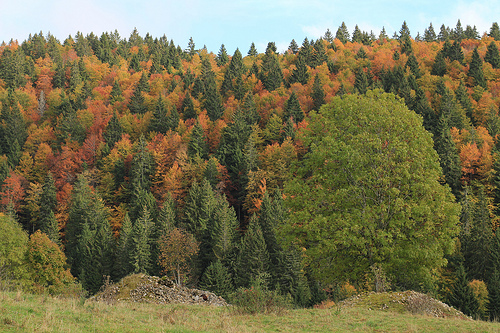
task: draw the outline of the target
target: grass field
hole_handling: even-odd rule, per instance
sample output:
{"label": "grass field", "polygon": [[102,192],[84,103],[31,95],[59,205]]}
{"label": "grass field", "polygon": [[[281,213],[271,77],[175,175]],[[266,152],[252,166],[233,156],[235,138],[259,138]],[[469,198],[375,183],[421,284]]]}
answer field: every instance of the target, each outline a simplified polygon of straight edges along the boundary
{"label": "grass field", "polygon": [[163,305],[128,303],[109,304],[85,301],[84,299],[60,299],[47,296],[30,295],[19,292],[0,292],[0,332],[198,332],[316,332],[489,332],[500,332],[500,324],[478,321],[450,318],[435,318],[430,316],[414,315],[390,311],[370,310],[365,307],[355,307],[341,308],[334,306],[328,309],[307,309],[289,310],[281,315],[242,315],[228,307],[195,306],[183,305]]}

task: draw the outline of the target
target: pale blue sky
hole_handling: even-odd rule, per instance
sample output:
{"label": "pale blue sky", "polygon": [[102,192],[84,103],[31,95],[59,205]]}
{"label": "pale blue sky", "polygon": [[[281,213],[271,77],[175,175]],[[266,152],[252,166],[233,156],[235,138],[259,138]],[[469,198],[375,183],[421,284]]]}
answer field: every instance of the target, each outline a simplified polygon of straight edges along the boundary
{"label": "pale blue sky", "polygon": [[296,0],[173,0],[145,0],[141,1],[121,0],[89,0],[85,1],[63,0],[0,0],[0,42],[16,38],[20,43],[32,34],[42,31],[45,35],[49,32],[62,41],[69,35],[74,36],[79,31],[85,35],[93,31],[98,37],[103,32],[117,30],[123,38],[128,38],[135,26],[143,37],[149,32],[154,38],[165,35],[183,48],[187,47],[188,40],[192,36],[197,48],[206,47],[216,54],[223,43],[231,55],[237,47],[245,54],[253,41],[261,53],[269,41],[274,41],[282,52],[294,38],[300,45],[304,38],[315,39],[323,35],[328,27],[334,34],[344,20],[351,34],[356,24],[364,31],[373,30],[376,36],[384,26],[389,36],[400,29],[403,21],[407,22],[413,37],[433,23],[437,34],[442,23],[454,29],[459,18],[463,27],[475,24],[480,33],[488,32],[493,22],[500,22],[500,4],[498,0],[454,1],[416,0],[382,1],[357,0],[350,1]]}

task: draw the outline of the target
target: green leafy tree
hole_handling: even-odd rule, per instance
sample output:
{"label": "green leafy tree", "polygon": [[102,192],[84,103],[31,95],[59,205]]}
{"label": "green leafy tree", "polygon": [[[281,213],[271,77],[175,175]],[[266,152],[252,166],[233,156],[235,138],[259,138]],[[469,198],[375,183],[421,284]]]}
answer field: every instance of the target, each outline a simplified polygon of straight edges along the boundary
{"label": "green leafy tree", "polygon": [[8,284],[10,282],[18,282],[26,278],[25,254],[27,249],[28,236],[22,229],[21,225],[12,217],[0,214],[0,233],[5,236],[0,238],[0,276],[2,283]]}
{"label": "green leafy tree", "polygon": [[348,95],[338,98],[311,116],[309,130],[300,136],[308,152],[293,171],[298,176],[285,184],[287,208],[291,211],[289,222],[281,231],[304,249],[313,275],[325,282],[342,281],[361,281],[372,265],[378,264],[395,284],[416,288],[432,283],[432,271],[446,263],[444,255],[451,253],[454,245],[453,237],[457,234],[459,207],[448,188],[438,183],[442,174],[431,136],[422,126],[422,120],[398,101],[393,95],[374,90],[367,92],[366,96]]}

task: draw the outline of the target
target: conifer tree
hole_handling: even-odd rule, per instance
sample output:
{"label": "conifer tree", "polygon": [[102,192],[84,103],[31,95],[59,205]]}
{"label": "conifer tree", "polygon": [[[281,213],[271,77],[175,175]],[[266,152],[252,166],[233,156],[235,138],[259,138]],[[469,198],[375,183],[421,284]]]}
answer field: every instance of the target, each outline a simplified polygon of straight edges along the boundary
{"label": "conifer tree", "polygon": [[486,55],[485,53],[484,61],[490,63],[494,69],[496,69],[500,68],[500,54],[498,48],[495,43],[493,41],[488,45]]}
{"label": "conifer tree", "polygon": [[366,93],[368,89],[368,80],[365,72],[363,68],[359,68],[355,75],[355,80],[354,87],[356,91],[360,94],[366,94]]}
{"label": "conifer tree", "polygon": [[218,66],[223,66],[229,61],[229,57],[227,53],[227,51],[223,43],[220,48],[219,52],[216,57],[216,61]]}
{"label": "conifer tree", "polygon": [[436,41],[437,36],[433,27],[432,22],[431,22],[429,26],[429,27],[424,30],[424,38],[423,38],[425,42],[432,42]]}
{"label": "conifer tree", "polygon": [[48,236],[50,240],[59,245],[61,244],[59,233],[59,229],[57,221],[54,214],[57,205],[56,190],[54,179],[50,171],[45,178],[44,183],[42,189],[42,194],[40,199],[39,226],[40,230]]}
{"label": "conifer tree", "polygon": [[208,266],[203,275],[200,282],[200,288],[203,290],[207,290],[212,292],[223,297],[228,297],[230,293],[234,291],[234,287],[233,283],[229,269],[222,264],[221,260],[217,259]]}
{"label": "conifer tree", "polygon": [[135,89],[128,106],[131,113],[136,114],[142,114],[146,113],[147,109],[147,107],[145,103],[145,99],[143,95],[143,91],[141,89],[140,85],[138,84]]}
{"label": "conifer tree", "polygon": [[488,293],[487,312],[488,316],[491,321],[499,321],[500,317],[500,274],[497,266],[495,268],[487,286]]}
{"label": "conifer tree", "polygon": [[316,74],[313,85],[312,90],[312,92],[311,96],[313,100],[313,109],[318,111],[320,107],[325,103],[324,96],[324,91],[318,74]]}
{"label": "conifer tree", "polygon": [[122,223],[116,249],[116,259],[114,264],[113,275],[115,279],[120,279],[133,272],[133,268],[131,262],[132,238],[132,224],[130,219],[128,213],[126,213]]}
{"label": "conifer tree", "polygon": [[301,108],[297,95],[293,91],[292,93],[287,101],[285,105],[284,113],[284,117],[287,119],[291,117],[292,117],[294,122],[296,123],[300,123],[304,118],[304,114]]}
{"label": "conifer tree", "polygon": [[212,122],[219,119],[223,116],[224,112],[224,106],[223,108],[221,97],[217,88],[215,79],[215,75],[211,68],[209,60],[206,57],[202,59],[202,78],[204,90],[203,96],[204,98],[203,103],[203,107],[207,110],[207,114]]}
{"label": "conifer tree", "polygon": [[113,116],[110,119],[107,125],[103,134],[104,139],[108,145],[110,149],[121,139],[123,133],[123,129],[119,121],[118,116],[116,112],[113,112]]}
{"label": "conifer tree", "polygon": [[165,134],[168,130],[172,128],[169,117],[167,117],[167,107],[161,95],[160,95],[156,104],[149,126],[149,131],[153,131],[159,133]]}
{"label": "conifer tree", "polygon": [[468,283],[466,275],[464,268],[462,264],[460,264],[455,273],[456,277],[456,280],[452,287],[451,294],[449,297],[449,304],[458,309],[468,316],[476,316],[479,310],[479,305]]}
{"label": "conifer tree", "polygon": [[283,75],[281,67],[277,56],[274,50],[274,43],[269,43],[265,54],[263,58],[262,66],[260,74],[261,80],[268,91],[273,91],[279,87],[283,82]]}
{"label": "conifer tree", "polygon": [[66,227],[66,251],[72,274],[80,280],[85,289],[93,293],[98,291],[103,282],[103,275],[109,275],[111,271],[112,255],[112,237],[110,225],[107,219],[108,212],[102,200],[97,194],[92,192],[87,180],[84,175],[79,175],[72,192],[71,205],[69,211],[69,218]]}
{"label": "conifer tree", "polygon": [[252,41],[252,43],[248,52],[248,56],[253,56],[251,57],[257,56],[258,53],[254,43]]}
{"label": "conifer tree", "polygon": [[343,21],[341,25],[337,30],[335,38],[336,38],[341,42],[344,44],[349,41],[350,41],[350,35],[348,30],[344,22]]}
{"label": "conifer tree", "polygon": [[185,120],[193,118],[196,118],[196,112],[194,108],[194,104],[190,94],[191,93],[187,92],[183,100],[182,107],[181,105],[181,110],[183,115],[183,119]]}
{"label": "conifer tree", "polygon": [[475,125],[476,122],[473,116],[473,106],[470,100],[468,92],[462,80],[459,85],[455,91],[455,95],[456,99],[459,103],[465,112],[466,115],[471,122]]}
{"label": "conifer tree", "polygon": [[112,89],[110,95],[109,102],[112,104],[117,103],[115,102],[123,101],[122,91],[118,81],[116,78],[113,83]]}
{"label": "conifer tree", "polygon": [[303,84],[303,85],[307,84],[307,83],[309,79],[309,73],[306,66],[305,61],[302,56],[298,56],[295,65],[296,65],[295,69],[293,69],[291,77],[290,75],[289,83],[290,85],[297,82]]}
{"label": "conifer tree", "polygon": [[152,244],[153,222],[147,207],[143,205],[143,209],[137,220],[133,223],[131,237],[130,263],[134,273],[141,273],[150,274],[152,267]]}
{"label": "conifer tree", "polygon": [[224,75],[224,78],[221,87],[221,91],[222,95],[227,96],[228,92],[232,90],[233,92],[235,89],[233,81],[242,76],[244,68],[243,69],[243,64],[241,52],[237,48],[231,60],[229,66]]}
{"label": "conifer tree", "polygon": [[190,158],[194,158],[198,156],[203,159],[208,159],[208,145],[205,139],[205,134],[199,122],[196,122],[191,132],[190,140],[189,140],[187,153]]}
{"label": "conifer tree", "polygon": [[486,80],[483,73],[482,66],[482,61],[480,57],[476,47],[473,52],[472,57],[472,59],[469,66],[468,76],[473,79],[473,86],[480,86],[485,89],[486,89]]}
{"label": "conifer tree", "polygon": [[299,47],[296,41],[294,40],[296,39],[292,39],[292,40],[290,44],[288,49],[290,50],[292,54],[297,54],[299,51]]}
{"label": "conifer tree", "polygon": [[248,287],[253,280],[264,275],[269,275],[269,256],[264,238],[257,217],[253,216],[250,220],[248,227],[239,245],[239,252],[237,258],[235,270],[235,282],[236,286]]}
{"label": "conifer tree", "polygon": [[500,28],[497,22],[493,22],[491,27],[488,36],[493,37],[496,41],[500,40]]}
{"label": "conifer tree", "polygon": [[325,62],[327,61],[327,57],[326,53],[322,39],[318,39],[315,43],[313,49],[312,55],[311,58],[311,64],[313,68],[315,68],[321,65]]}

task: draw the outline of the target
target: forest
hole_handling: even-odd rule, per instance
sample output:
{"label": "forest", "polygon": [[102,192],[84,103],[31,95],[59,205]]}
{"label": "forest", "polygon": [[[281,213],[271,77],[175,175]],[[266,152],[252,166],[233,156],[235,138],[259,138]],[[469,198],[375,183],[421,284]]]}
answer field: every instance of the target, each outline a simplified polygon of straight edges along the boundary
{"label": "forest", "polygon": [[[76,281],[90,294],[96,293],[109,277],[113,282],[135,272],[167,276],[178,283],[208,289],[222,296],[260,281],[283,295],[289,295],[297,306],[308,307],[330,297],[337,299],[355,291],[412,289],[429,292],[468,313],[494,317],[500,316],[500,236],[497,232],[500,215],[500,28],[496,22],[483,34],[459,21],[454,29],[442,25],[437,33],[432,25],[413,38],[406,23],[390,38],[383,29],[378,36],[355,27],[351,34],[343,22],[334,35],[329,29],[318,40],[291,41],[288,50],[279,53],[272,41],[261,54],[252,42],[246,54],[238,49],[231,56],[222,44],[217,54],[196,46],[192,38],[184,49],[165,37],[141,36],[136,29],[125,39],[118,32],[70,36],[63,41],[41,32],[0,46],[0,204],[1,208],[0,279],[26,281],[32,290],[55,292]],[[361,213],[353,194],[366,195],[368,189],[384,188],[378,204],[367,205]],[[360,109],[357,119],[347,112]],[[378,154],[388,146],[387,155]]]}

